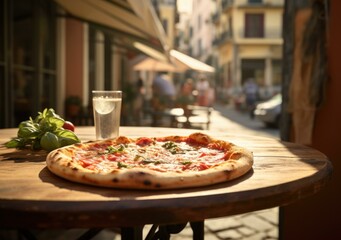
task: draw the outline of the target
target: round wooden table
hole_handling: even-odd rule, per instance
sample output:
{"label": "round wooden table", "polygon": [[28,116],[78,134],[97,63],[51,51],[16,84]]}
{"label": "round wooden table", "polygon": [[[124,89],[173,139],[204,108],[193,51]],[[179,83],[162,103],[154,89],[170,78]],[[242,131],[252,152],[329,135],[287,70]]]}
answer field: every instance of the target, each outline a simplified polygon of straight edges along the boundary
{"label": "round wooden table", "polygon": [[[289,204],[300,199],[316,193],[326,184],[332,173],[332,166],[324,154],[311,148],[293,143],[282,142],[276,139],[242,135],[231,135],[227,133],[219,132],[202,131],[216,138],[228,140],[236,144],[250,149],[254,154],[254,166],[250,172],[238,179],[228,182],[205,187],[183,189],[179,190],[147,191],[114,189],[89,186],[68,181],[54,175],[47,168],[45,162],[46,152],[42,151],[36,152],[25,150],[7,149],[2,144],[17,134],[17,129],[0,129],[0,226],[4,228],[97,228],[120,227],[125,228],[141,226],[148,224],[174,224],[188,222],[202,222],[206,219],[226,216]],[[132,127],[121,127],[120,135],[135,136],[149,136],[186,135],[197,130],[166,128]],[[75,131],[82,141],[93,140],[95,135],[94,127],[79,127]]]}

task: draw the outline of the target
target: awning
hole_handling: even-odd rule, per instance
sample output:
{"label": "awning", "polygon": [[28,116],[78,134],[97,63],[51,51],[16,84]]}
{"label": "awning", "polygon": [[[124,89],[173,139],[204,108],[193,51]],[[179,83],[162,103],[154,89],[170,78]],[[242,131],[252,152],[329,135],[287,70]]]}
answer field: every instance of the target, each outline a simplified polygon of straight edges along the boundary
{"label": "awning", "polygon": [[[167,58],[168,46],[166,42],[166,35],[150,1],[122,0],[55,0],[59,5],[63,7],[68,14],[83,21],[85,21],[109,28],[114,31],[116,35],[125,38],[125,42],[131,46],[149,55],[150,50],[145,51],[146,47],[157,51],[163,55],[162,59]],[[141,45],[146,46],[141,50]],[[136,43],[140,44],[136,48]]]}
{"label": "awning", "polygon": [[170,56],[178,62],[185,65],[190,69],[200,72],[206,72],[211,73],[215,72],[215,69],[211,66],[185,54],[173,49],[170,52]]}
{"label": "awning", "polygon": [[136,71],[142,71],[161,72],[182,72],[186,69],[182,68],[179,68],[174,64],[162,61],[160,61],[150,57],[146,57],[146,58],[134,65],[133,69]]}
{"label": "awning", "polygon": [[152,71],[156,72],[160,71],[179,72],[183,72],[187,70],[193,70],[199,72],[215,73],[215,69],[211,66],[185,54],[173,49],[170,52],[170,59],[171,63],[161,61],[148,57],[147,57],[135,65],[134,65],[133,69],[136,71]]}

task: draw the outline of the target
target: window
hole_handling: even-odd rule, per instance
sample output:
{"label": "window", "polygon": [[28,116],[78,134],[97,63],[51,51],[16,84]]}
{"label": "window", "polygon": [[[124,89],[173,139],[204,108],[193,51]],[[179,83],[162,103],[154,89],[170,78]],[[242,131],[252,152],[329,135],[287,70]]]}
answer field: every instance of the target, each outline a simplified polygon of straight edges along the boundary
{"label": "window", "polygon": [[0,1],[0,112],[6,114],[1,114],[0,117],[0,128],[6,126],[5,123],[8,122],[8,110],[7,112],[8,107],[7,96],[8,91],[6,91],[7,86],[8,82],[5,76],[5,69],[7,69],[7,63],[5,59],[5,42],[6,44],[5,36],[4,32],[6,28],[5,25],[6,12],[5,7],[5,1]]}
{"label": "window", "polygon": [[1,99],[1,112],[3,112],[0,117],[0,127],[15,127],[22,121],[27,120],[30,116],[34,116],[45,107],[56,108],[56,65],[55,61],[56,57],[55,28],[56,11],[54,3],[50,1],[26,0],[4,0],[0,9],[1,13],[0,27],[1,35],[0,60],[0,73],[2,78],[0,91]]}
{"label": "window", "polygon": [[263,38],[264,36],[264,14],[246,14],[245,17],[245,37],[248,38]]}
{"label": "window", "polygon": [[253,4],[258,4],[263,2],[263,0],[248,0],[248,3]]}
{"label": "window", "polygon": [[242,86],[246,80],[250,78],[256,79],[255,80],[259,86],[263,86],[264,85],[265,69],[265,60],[263,59],[242,59],[242,63],[241,61],[242,67]]}

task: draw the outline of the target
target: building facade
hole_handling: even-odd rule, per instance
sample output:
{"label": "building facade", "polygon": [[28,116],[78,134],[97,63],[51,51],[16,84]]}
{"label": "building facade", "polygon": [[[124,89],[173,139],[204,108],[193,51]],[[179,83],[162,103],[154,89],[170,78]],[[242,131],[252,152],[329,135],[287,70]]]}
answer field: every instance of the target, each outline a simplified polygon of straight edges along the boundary
{"label": "building facade", "polygon": [[256,81],[259,86],[261,99],[265,99],[269,97],[280,90],[281,81],[282,57],[282,47],[283,43],[282,34],[282,24],[284,0],[216,0],[216,11],[212,16],[212,23],[216,30],[213,44],[216,60],[216,68],[219,69],[216,79],[216,83],[218,87],[219,95],[225,98],[234,98],[241,94],[243,84],[247,79],[252,78]]}
{"label": "building facade", "polygon": [[212,42],[214,34],[214,29],[211,24],[211,15],[213,11],[215,6],[213,1],[209,0],[192,0],[192,11],[189,24],[190,24],[189,31],[189,55],[190,55],[205,63],[211,64],[212,52]]}
{"label": "building facade", "polygon": [[169,49],[173,49],[174,47],[174,42],[176,34],[176,30],[175,26],[179,19],[179,15],[177,13],[177,7],[176,9],[177,0],[154,0],[153,3],[154,8],[162,25],[166,35],[167,43],[169,47]]}

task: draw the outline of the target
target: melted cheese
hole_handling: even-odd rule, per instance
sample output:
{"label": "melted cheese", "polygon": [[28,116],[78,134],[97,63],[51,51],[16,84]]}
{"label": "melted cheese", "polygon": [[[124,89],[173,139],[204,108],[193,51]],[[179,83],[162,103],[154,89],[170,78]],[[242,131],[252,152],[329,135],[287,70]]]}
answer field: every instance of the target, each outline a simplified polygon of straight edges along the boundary
{"label": "melted cheese", "polygon": [[212,167],[225,161],[225,151],[200,146],[190,145],[185,142],[179,142],[170,144],[165,146],[165,142],[158,141],[154,141],[148,145],[144,145],[140,146],[134,143],[125,144],[122,149],[122,145],[118,146],[111,146],[110,152],[107,145],[101,146],[92,146],[87,149],[83,149],[76,152],[73,159],[85,168],[99,171],[105,173],[110,172],[116,169],[135,168],[145,168],[161,172],[170,171],[178,172],[191,171],[201,171]]}

